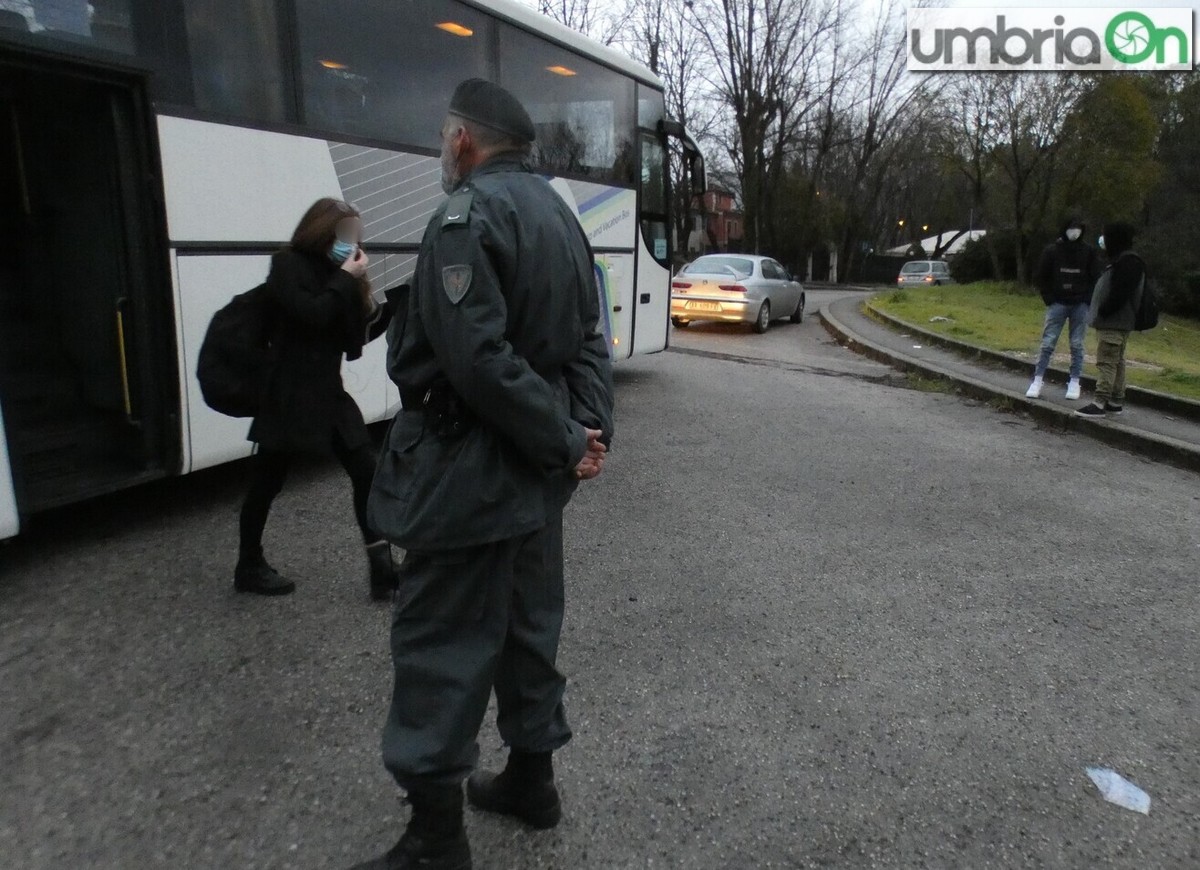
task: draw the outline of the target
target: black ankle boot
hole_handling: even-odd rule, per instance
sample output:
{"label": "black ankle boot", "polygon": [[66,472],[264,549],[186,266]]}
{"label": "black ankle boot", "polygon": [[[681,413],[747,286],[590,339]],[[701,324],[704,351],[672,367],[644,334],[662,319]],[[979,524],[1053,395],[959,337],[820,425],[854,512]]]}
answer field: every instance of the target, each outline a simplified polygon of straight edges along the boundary
{"label": "black ankle boot", "polygon": [[236,591],[270,596],[285,595],[294,591],[295,586],[294,582],[278,574],[266,561],[261,554],[255,556],[242,556],[235,569],[234,583]]}
{"label": "black ankle boot", "polygon": [[412,810],[412,815],[405,833],[391,850],[375,860],[356,865],[352,870],[471,870],[472,863],[469,845],[463,823],[463,798],[461,786],[411,788],[408,797]]}
{"label": "black ankle boot", "polygon": [[559,795],[554,783],[551,753],[524,753],[513,750],[510,754],[505,770],[500,775],[478,771],[469,778],[467,786],[467,797],[472,806],[482,810],[513,816],[538,829],[554,828],[561,819],[561,805]]}
{"label": "black ankle boot", "polygon": [[366,546],[370,569],[369,580],[371,598],[376,601],[382,601],[389,600],[397,589],[398,582],[396,565],[392,557],[390,544],[386,541],[379,541]]}

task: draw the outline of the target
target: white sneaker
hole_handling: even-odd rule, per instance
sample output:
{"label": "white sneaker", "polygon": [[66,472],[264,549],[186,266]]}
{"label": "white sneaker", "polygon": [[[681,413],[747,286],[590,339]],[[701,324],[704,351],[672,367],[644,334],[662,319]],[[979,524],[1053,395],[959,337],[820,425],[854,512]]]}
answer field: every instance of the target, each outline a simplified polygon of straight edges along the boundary
{"label": "white sneaker", "polygon": [[1072,401],[1080,399],[1081,393],[1081,389],[1079,380],[1073,379],[1069,381],[1066,391],[1065,398],[1068,400]]}
{"label": "white sneaker", "polygon": [[1028,398],[1035,399],[1040,397],[1043,384],[1043,377],[1035,377],[1031,383],[1025,395]]}

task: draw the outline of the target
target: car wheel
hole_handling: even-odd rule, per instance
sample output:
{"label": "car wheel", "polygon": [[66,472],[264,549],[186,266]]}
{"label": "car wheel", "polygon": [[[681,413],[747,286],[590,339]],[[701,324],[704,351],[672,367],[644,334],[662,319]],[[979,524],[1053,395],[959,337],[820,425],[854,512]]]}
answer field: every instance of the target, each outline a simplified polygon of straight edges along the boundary
{"label": "car wheel", "polygon": [[761,334],[766,333],[770,325],[771,317],[771,310],[769,301],[764,301],[760,308],[753,328],[756,333]]}
{"label": "car wheel", "polygon": [[672,325],[677,328],[684,328],[689,327],[690,321],[686,320],[676,317],[672,317],[671,320]]}
{"label": "car wheel", "polygon": [[791,323],[798,324],[802,322],[803,318],[805,303],[805,295],[801,294],[796,310],[793,313],[790,318]]}

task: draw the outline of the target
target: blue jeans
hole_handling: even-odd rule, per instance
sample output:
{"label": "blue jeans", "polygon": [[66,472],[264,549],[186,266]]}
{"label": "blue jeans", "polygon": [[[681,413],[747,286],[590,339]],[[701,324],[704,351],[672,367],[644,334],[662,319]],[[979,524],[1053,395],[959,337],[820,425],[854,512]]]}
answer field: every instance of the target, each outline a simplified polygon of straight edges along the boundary
{"label": "blue jeans", "polygon": [[1069,338],[1071,358],[1070,371],[1070,379],[1079,379],[1082,373],[1084,357],[1084,343],[1088,322],[1089,306],[1085,303],[1070,305],[1055,302],[1047,308],[1039,358],[1035,370],[1035,377],[1043,377],[1048,367],[1064,326],[1069,319],[1070,325]]}

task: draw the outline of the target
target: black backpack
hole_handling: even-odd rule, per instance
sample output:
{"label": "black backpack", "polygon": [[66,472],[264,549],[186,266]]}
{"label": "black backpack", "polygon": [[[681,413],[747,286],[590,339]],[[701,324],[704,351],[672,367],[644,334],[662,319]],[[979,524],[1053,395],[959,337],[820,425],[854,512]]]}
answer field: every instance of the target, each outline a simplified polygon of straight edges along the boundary
{"label": "black backpack", "polygon": [[1148,276],[1143,280],[1142,296],[1135,313],[1134,331],[1145,331],[1153,329],[1158,325],[1160,312],[1159,294],[1157,284]]}
{"label": "black backpack", "polygon": [[214,410],[231,417],[253,417],[258,413],[264,381],[270,343],[270,322],[268,301],[265,284],[238,295],[215,313],[206,331],[199,353],[196,374],[205,403]]}

